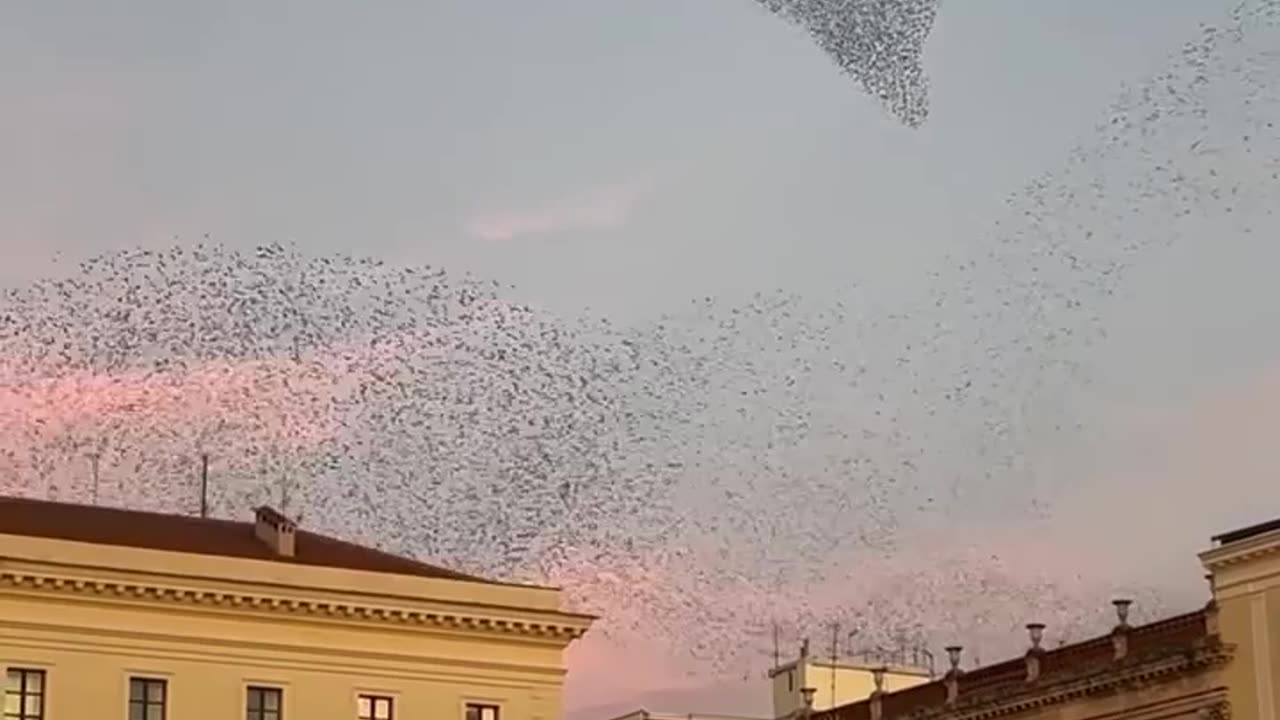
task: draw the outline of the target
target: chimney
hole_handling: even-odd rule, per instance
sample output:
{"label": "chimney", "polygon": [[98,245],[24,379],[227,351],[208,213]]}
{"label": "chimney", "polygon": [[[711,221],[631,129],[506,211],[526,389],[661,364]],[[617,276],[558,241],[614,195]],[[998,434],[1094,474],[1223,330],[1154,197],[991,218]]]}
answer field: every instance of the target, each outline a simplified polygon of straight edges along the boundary
{"label": "chimney", "polygon": [[1041,646],[1045,625],[1041,623],[1031,623],[1026,626],[1029,633],[1031,645],[1025,656],[1026,668],[1026,682],[1033,683],[1039,679],[1042,667],[1041,657],[1045,652]]}
{"label": "chimney", "polygon": [[267,545],[275,555],[282,557],[294,557],[296,547],[295,542],[296,523],[270,507],[263,506],[255,509],[255,534],[258,539]]}
{"label": "chimney", "polygon": [[883,716],[883,703],[882,698],[884,694],[883,686],[885,674],[888,669],[882,666],[876,668],[872,671],[874,683],[874,689],[870,695],[869,700],[870,720],[882,720]]}
{"label": "chimney", "polygon": [[801,688],[801,693],[803,701],[803,706],[801,710],[801,717],[807,720],[812,717],[816,688],[807,686]]}
{"label": "chimney", "polygon": [[963,672],[960,668],[960,663],[962,650],[962,646],[954,645],[946,648],[950,664],[950,669],[945,677],[946,689],[946,705],[953,706],[957,703],[959,690],[958,679]]}
{"label": "chimney", "polygon": [[1112,632],[1113,656],[1116,661],[1123,660],[1128,654],[1128,638],[1130,627],[1128,623],[1129,610],[1133,600],[1125,599],[1113,600],[1118,622]]}

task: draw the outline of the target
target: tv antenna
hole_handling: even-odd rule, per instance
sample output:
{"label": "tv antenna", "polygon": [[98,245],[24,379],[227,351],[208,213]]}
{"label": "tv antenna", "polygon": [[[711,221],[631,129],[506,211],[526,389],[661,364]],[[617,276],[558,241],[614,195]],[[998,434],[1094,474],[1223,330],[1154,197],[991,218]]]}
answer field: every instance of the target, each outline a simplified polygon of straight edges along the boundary
{"label": "tv antenna", "polygon": [[830,672],[831,676],[830,685],[830,702],[832,707],[836,707],[839,704],[836,696],[837,674],[837,665],[839,657],[839,641],[840,623],[836,620],[832,625],[831,663]]}
{"label": "tv antenna", "polygon": [[208,479],[209,457],[207,453],[201,453],[200,488],[200,517],[203,519],[208,517]]}
{"label": "tv antenna", "polygon": [[89,455],[91,470],[91,504],[97,506],[99,498],[99,468],[100,454],[95,451]]}
{"label": "tv antenna", "polygon": [[773,655],[773,668],[776,669],[780,666],[780,649],[779,626],[776,618],[772,623]]}

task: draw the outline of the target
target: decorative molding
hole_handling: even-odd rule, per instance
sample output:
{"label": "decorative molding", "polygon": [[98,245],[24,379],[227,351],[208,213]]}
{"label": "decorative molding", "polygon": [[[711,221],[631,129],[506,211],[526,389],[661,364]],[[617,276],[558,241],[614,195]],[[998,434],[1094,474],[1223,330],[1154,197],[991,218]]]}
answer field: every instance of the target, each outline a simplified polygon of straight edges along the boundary
{"label": "decorative molding", "polygon": [[[986,720],[1039,709],[1102,693],[1149,684],[1170,676],[1189,673],[1224,665],[1232,659],[1234,647],[1211,642],[1192,647],[1165,650],[1154,657],[1150,655],[1118,666],[1093,665],[1075,672],[1057,673],[1043,677],[1038,685],[1029,686],[1021,682],[1012,683],[969,696],[961,694],[955,707],[931,706],[919,709],[905,716],[919,720],[945,717],[949,720]],[[1216,717],[1212,720],[1230,720]]]}
{"label": "decorative molding", "polygon": [[322,599],[317,600],[256,593],[199,588],[186,588],[131,580],[71,578],[0,568],[0,586],[28,591],[66,593],[88,598],[118,599],[200,607],[216,610],[265,613],[341,621],[371,622],[404,626],[423,626],[458,632],[481,633],[556,640],[567,642],[581,637],[588,630],[585,623],[524,620],[498,617],[463,611],[427,610],[385,606],[362,602]]}
{"label": "decorative molding", "polygon": [[1210,706],[1199,708],[1198,713],[1200,720],[1231,720],[1232,716],[1232,709],[1228,700],[1222,700]]}
{"label": "decorative molding", "polygon": [[1201,552],[1199,556],[1203,565],[1212,572],[1231,566],[1237,565],[1280,552],[1280,531],[1274,531]]}
{"label": "decorative molding", "polygon": [[178,661],[196,664],[217,664],[256,670],[259,674],[285,671],[323,672],[342,676],[454,683],[467,683],[483,677],[485,685],[522,690],[532,686],[557,687],[567,672],[562,668],[490,661],[432,657],[424,663],[422,657],[368,650],[358,651],[320,647],[283,646],[276,643],[263,643],[128,632],[106,632],[73,627],[22,624],[15,633],[12,623],[0,626],[0,642],[9,650],[22,650],[22,657],[43,657],[46,651],[98,654],[139,661],[133,664],[150,665]]}

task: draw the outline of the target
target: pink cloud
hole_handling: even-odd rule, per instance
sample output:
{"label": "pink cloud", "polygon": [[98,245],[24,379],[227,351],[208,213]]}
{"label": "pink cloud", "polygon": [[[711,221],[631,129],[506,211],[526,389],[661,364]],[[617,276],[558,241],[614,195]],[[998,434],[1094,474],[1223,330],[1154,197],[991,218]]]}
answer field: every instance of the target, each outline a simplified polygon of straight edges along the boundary
{"label": "pink cloud", "polygon": [[586,230],[609,230],[624,226],[630,219],[638,202],[648,189],[648,183],[639,180],[594,189],[566,197],[557,202],[536,208],[480,213],[465,223],[464,230],[471,237],[488,241],[504,241],[524,236],[543,235],[559,232]]}
{"label": "pink cloud", "polygon": [[[266,448],[278,453],[309,453],[342,435],[341,403],[358,391],[358,378],[395,373],[394,359],[375,348],[354,343],[300,359],[214,360],[175,365],[169,369],[92,371],[51,367],[39,372],[0,358],[0,493],[49,494],[54,486],[80,493],[88,456],[104,457],[103,471],[114,470],[117,478],[132,477],[123,458],[155,453],[175,455],[233,443],[237,448]],[[242,461],[239,453],[223,462]]]}

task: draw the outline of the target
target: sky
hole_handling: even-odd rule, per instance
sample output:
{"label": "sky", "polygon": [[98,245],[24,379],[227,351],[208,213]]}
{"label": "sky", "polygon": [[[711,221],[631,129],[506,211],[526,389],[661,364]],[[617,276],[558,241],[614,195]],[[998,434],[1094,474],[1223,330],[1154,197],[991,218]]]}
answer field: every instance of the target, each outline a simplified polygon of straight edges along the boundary
{"label": "sky", "polygon": [[74,258],[112,247],[204,235],[243,245],[292,238],[315,250],[355,249],[408,262],[432,262],[513,283],[524,298],[563,313],[591,307],[618,317],[646,318],[696,297],[872,276],[912,279],[919,267],[981,228],[1003,196],[1064,154],[1123,80],[1151,70],[1210,14],[1205,2],[1149,0],[1040,3],[988,0],[945,4],[925,55],[933,87],[933,122],[917,133],[896,125],[797,31],[744,0],[603,2],[381,2],[374,8],[342,2],[208,3],[131,2],[124,6],[57,0],[5,3],[0,88],[5,98],[2,212],[5,250],[21,253],[2,270],[5,281],[21,282],[55,251]]}
{"label": "sky", "polygon": [[[510,296],[563,316],[591,313],[642,325],[705,296],[732,300],[775,287],[820,297],[854,281],[885,306],[929,292],[930,273],[986,235],[1010,196],[1088,139],[1121,87],[1163,67],[1166,59],[1230,4],[1216,0],[969,0],[944,3],[925,52],[933,114],[920,130],[904,129],[836,69],[798,30],[767,15],[749,0],[383,1],[375,5],[326,0],[204,3],[151,1],[13,0],[0,7],[0,286],[21,286],[64,263],[118,248],[210,237],[237,247],[290,239],[312,253],[355,252],[403,263],[429,263],[511,284]],[[1061,485],[1050,534],[1031,544],[1023,534],[953,526],[991,546],[1030,545],[1009,573],[1029,578],[1049,567],[1095,566],[1098,576],[1200,589],[1193,555],[1215,531],[1276,515],[1268,434],[1280,399],[1280,340],[1267,333],[1276,245],[1207,225],[1193,241],[1144,258],[1105,312],[1111,339],[1095,356],[1091,440],[1041,450],[1060,461],[1045,471]],[[655,659],[645,688],[609,686],[580,659],[589,681],[609,690],[573,696],[583,707],[670,682]],[[899,558],[928,557],[949,545],[946,534],[917,536]],[[615,658],[627,652],[597,644],[582,651]],[[1154,492],[1164,503],[1148,513]]]}

